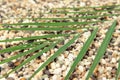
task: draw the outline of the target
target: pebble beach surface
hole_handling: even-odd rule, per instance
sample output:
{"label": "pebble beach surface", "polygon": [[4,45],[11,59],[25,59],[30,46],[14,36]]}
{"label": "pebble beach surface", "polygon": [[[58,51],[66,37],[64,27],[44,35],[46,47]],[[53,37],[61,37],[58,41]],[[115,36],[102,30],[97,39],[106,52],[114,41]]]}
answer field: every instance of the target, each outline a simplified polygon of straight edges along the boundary
{"label": "pebble beach surface", "polygon": [[[85,80],[85,78],[92,63],[95,57],[97,50],[99,47],[105,36],[105,34],[110,26],[113,20],[116,19],[118,23],[112,38],[104,56],[100,61],[100,62],[96,68],[90,80],[115,80],[116,71],[118,66],[118,61],[120,57],[120,16],[112,18],[111,17],[111,22],[104,22],[104,24],[98,24],[99,28],[96,38],[84,57],[79,63],[76,68],[72,74],[70,78],[70,80]],[[29,18],[48,17],[54,17],[54,15],[51,16],[47,14],[41,14],[41,12],[44,13],[49,12],[53,8],[70,7],[74,7],[93,6],[109,5],[114,4],[120,4],[120,0],[93,0],[0,0],[0,23],[10,23],[25,22],[23,23],[32,22],[36,22],[33,20],[27,20],[17,19],[20,18],[25,18],[25,17]],[[37,74],[33,79],[34,80],[64,80],[64,78],[74,60],[77,56],[80,50],[92,32],[89,30],[82,33],[80,38],[73,44],[62,54],[58,57],[52,62],[44,69]],[[45,53],[39,58],[33,60],[26,65],[22,67],[22,69],[11,74],[6,78],[2,78],[1,80],[27,80],[28,77],[45,61],[46,61],[51,54],[54,54],[62,44],[61,44],[56,47]],[[43,31],[28,32],[18,31],[19,32],[11,31],[0,31],[0,40],[3,40],[8,38],[10,39],[16,37],[25,37],[37,35],[36,36],[44,35],[46,33]],[[0,65],[0,75],[4,75],[5,73],[21,63],[26,57],[21,57],[21,59],[15,60],[12,62],[7,63]],[[0,43],[0,50],[8,47],[13,45],[17,45],[23,41],[19,42],[14,42],[6,44],[7,43]],[[2,55],[0,55],[0,61],[11,56],[20,53],[16,51],[17,52],[13,52]],[[63,43],[64,44],[68,42],[71,38],[70,36],[70,38],[66,38]],[[66,16],[64,15],[59,15],[64,17]],[[0,26],[1,29],[3,26]],[[9,26],[4,26],[4,27],[8,27]]]}

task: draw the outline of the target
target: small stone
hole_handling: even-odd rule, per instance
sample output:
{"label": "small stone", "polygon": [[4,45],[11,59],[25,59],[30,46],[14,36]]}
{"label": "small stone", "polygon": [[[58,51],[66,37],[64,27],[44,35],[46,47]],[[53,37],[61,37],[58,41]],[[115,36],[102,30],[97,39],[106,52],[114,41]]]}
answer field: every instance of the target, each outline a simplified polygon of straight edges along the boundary
{"label": "small stone", "polygon": [[21,64],[21,62],[20,61],[16,61],[14,64],[14,66],[17,66]]}
{"label": "small stone", "polygon": [[55,69],[56,67],[55,61],[54,63],[53,61],[50,65],[52,69]]}
{"label": "small stone", "polygon": [[117,38],[119,34],[115,33],[112,35]]}
{"label": "small stone", "polygon": [[52,80],[58,80],[57,77],[57,75],[54,75],[52,78]]}
{"label": "small stone", "polygon": [[77,78],[73,78],[72,80],[79,80]]}
{"label": "small stone", "polygon": [[12,77],[8,77],[7,80],[16,80]]}
{"label": "small stone", "polygon": [[65,53],[64,56],[66,59],[68,56],[68,54]]}
{"label": "small stone", "polygon": [[116,59],[114,58],[112,58],[111,62],[114,63],[116,63]]}
{"label": "small stone", "polygon": [[8,65],[9,67],[14,68],[15,66],[13,62],[9,62]]}
{"label": "small stone", "polygon": [[34,60],[38,63],[43,62],[39,59]]}
{"label": "small stone", "polygon": [[22,77],[24,78],[20,78],[20,80],[26,80],[26,78]]}
{"label": "small stone", "polygon": [[84,70],[83,66],[79,66],[78,68],[82,73]]}
{"label": "small stone", "polygon": [[57,75],[61,74],[61,70],[62,72],[61,68],[56,68],[58,69],[55,69],[53,73]]}
{"label": "small stone", "polygon": [[56,65],[56,68],[60,68],[60,64],[58,62]]}
{"label": "small stone", "polygon": [[106,69],[107,71],[111,71],[112,69],[112,67],[107,67]]}
{"label": "small stone", "polygon": [[66,69],[66,66],[64,65],[62,65],[61,69],[64,70]]}
{"label": "small stone", "polygon": [[73,61],[74,57],[74,55],[73,54],[69,54],[68,57],[69,61]]}
{"label": "small stone", "polygon": [[107,80],[106,77],[103,77],[102,80]]}
{"label": "small stone", "polygon": [[46,57],[42,55],[41,58],[44,62],[46,59]]}
{"label": "small stone", "polygon": [[86,5],[85,2],[80,2],[80,6],[82,7]]}
{"label": "small stone", "polygon": [[106,61],[103,59],[101,59],[101,63],[104,64],[106,64]]}
{"label": "small stone", "polygon": [[70,63],[69,59],[65,59],[65,65],[70,65]]}
{"label": "small stone", "polygon": [[49,78],[47,77],[43,80],[49,80]]}
{"label": "small stone", "polygon": [[98,70],[100,74],[103,74],[104,71],[104,67],[99,67]]}
{"label": "small stone", "polygon": [[63,61],[64,59],[64,55],[60,55],[58,58],[59,61]]}

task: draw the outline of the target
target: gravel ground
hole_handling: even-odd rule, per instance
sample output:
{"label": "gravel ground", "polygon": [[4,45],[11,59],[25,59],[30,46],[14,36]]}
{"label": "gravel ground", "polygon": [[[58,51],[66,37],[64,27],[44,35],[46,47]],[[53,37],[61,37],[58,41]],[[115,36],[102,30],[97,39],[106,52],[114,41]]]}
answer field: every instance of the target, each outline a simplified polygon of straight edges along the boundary
{"label": "gravel ground", "polygon": [[[42,13],[40,12],[48,12],[53,8],[67,7],[71,7],[90,6],[108,5],[115,4],[119,4],[120,2],[120,0],[94,0],[68,0],[60,0],[62,1],[56,0],[0,0],[0,23],[8,23],[27,22],[35,22],[32,20],[20,20],[16,18],[25,18],[23,17],[31,18],[46,17],[50,17],[52,16],[40,14]],[[61,54],[57,59],[49,64],[45,69],[41,71],[35,76],[33,80],[63,80],[71,65],[71,64],[78,54],[78,52],[83,45],[85,41],[89,36],[91,33],[91,31],[86,31],[88,32],[84,32],[78,40],[70,47],[64,52],[66,54]],[[90,80],[115,80],[115,75],[118,64],[117,64],[120,54],[120,17],[118,17],[118,24],[114,33],[111,41],[104,56],[100,61],[99,65],[96,68]],[[96,53],[95,53],[99,47],[103,39],[108,28],[111,24],[110,22],[106,22],[103,24],[99,24],[99,31],[96,38],[94,42],[91,46],[89,50],[83,60],[79,63],[77,67],[73,73],[70,79],[71,80],[85,80],[85,77],[88,71],[90,65],[94,58]],[[3,80],[27,80],[27,79],[34,71],[36,69],[49,57],[49,55],[54,53],[57,49],[56,47],[48,52],[43,54],[39,60],[39,58],[30,62],[30,63],[24,66],[23,67],[23,68],[16,72],[11,74],[6,78],[0,79]],[[25,32],[19,31],[17,33],[14,31],[9,32],[7,31],[0,31],[0,39],[2,39],[18,37],[24,36],[24,37],[36,35],[42,35],[46,33],[42,31],[40,32],[36,31],[33,33],[29,32]],[[7,63],[3,65],[0,65],[0,75],[2,75],[6,73],[8,71],[21,63],[21,61],[17,60],[12,61],[14,62]],[[0,43],[0,49],[3,49],[9,46],[16,45],[20,43],[21,42],[15,42],[13,43],[8,43],[6,46],[6,43]],[[0,60],[2,60],[11,56],[18,53],[17,51],[9,54],[0,55]],[[64,44],[70,39],[68,38],[69,39],[65,39]],[[24,60],[24,57],[23,57],[19,60]],[[66,15],[59,15],[64,17]],[[112,17],[111,21],[113,19]]]}

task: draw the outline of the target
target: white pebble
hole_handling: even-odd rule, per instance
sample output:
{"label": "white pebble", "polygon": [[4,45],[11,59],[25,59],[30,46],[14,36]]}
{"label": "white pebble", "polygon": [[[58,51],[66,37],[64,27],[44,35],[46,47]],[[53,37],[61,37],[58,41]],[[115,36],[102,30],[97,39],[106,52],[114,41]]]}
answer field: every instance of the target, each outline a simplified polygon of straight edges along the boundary
{"label": "white pebble", "polygon": [[46,57],[48,55],[45,53],[43,53],[43,56]]}
{"label": "white pebble", "polygon": [[45,78],[44,80],[49,80],[49,78]]}
{"label": "white pebble", "polygon": [[84,65],[90,65],[90,62],[86,61],[85,60]]}
{"label": "white pebble", "polygon": [[54,69],[56,68],[56,65],[54,61],[52,64],[51,62],[51,68]]}
{"label": "white pebble", "polygon": [[52,80],[57,80],[57,75],[54,75],[52,78]]}
{"label": "white pebble", "polygon": [[85,6],[85,2],[81,2],[80,5],[81,7]]}
{"label": "white pebble", "polygon": [[106,77],[103,77],[102,80],[107,80]]}
{"label": "white pebble", "polygon": [[102,74],[104,70],[104,67],[99,67],[98,70],[100,74]]}
{"label": "white pebble", "polygon": [[79,66],[78,68],[82,73],[84,70],[83,66]]}
{"label": "white pebble", "polygon": [[114,63],[116,63],[116,59],[114,58],[112,58],[111,62]]}
{"label": "white pebble", "polygon": [[90,36],[91,32],[89,31],[84,33],[83,32],[83,36],[86,38],[88,38]]}
{"label": "white pebble", "polygon": [[107,67],[106,69],[107,71],[111,71],[112,69],[112,67]]}
{"label": "white pebble", "polygon": [[70,61],[67,59],[65,59],[65,65],[70,65]]}
{"label": "white pebble", "polygon": [[61,74],[61,70],[62,72],[61,68],[58,68],[54,70],[53,73],[57,75]]}
{"label": "white pebble", "polygon": [[60,66],[60,64],[58,62],[56,65],[56,68],[59,68]]}
{"label": "white pebble", "polygon": [[101,59],[102,64],[106,64],[106,61],[103,59]]}
{"label": "white pebble", "polygon": [[62,65],[61,69],[64,70],[66,69],[66,66],[64,65]]}
{"label": "white pebble", "polygon": [[74,54],[69,54],[68,57],[69,61],[73,61],[74,56],[72,55]]}
{"label": "white pebble", "polygon": [[59,61],[63,61],[64,59],[64,55],[62,55],[58,57],[58,59]]}

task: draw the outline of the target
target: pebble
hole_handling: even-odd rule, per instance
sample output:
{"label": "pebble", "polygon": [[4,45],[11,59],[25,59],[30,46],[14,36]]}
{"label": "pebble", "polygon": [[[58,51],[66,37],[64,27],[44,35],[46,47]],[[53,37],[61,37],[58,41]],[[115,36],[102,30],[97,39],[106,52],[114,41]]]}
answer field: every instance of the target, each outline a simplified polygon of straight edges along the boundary
{"label": "pebble", "polygon": [[106,77],[103,77],[102,80],[107,80]]}
{"label": "pebble", "polygon": [[58,55],[58,60],[61,61],[63,61],[65,57],[65,55],[67,55],[65,52],[63,56],[62,53],[59,57]]}
{"label": "pebble", "polygon": [[112,58],[111,63],[116,63],[116,59],[114,58]]}
{"label": "pebble", "polygon": [[52,78],[52,80],[58,80],[57,74],[56,76],[55,74]]}
{"label": "pebble", "polygon": [[51,68],[54,69],[56,69],[56,63],[54,62],[51,63]]}
{"label": "pebble", "polygon": [[20,80],[26,80],[26,78],[20,78]]}
{"label": "pebble", "polygon": [[16,61],[14,64],[14,66],[17,66],[21,64],[21,62],[20,61]]}
{"label": "pebble", "polygon": [[7,80],[16,80],[12,77],[8,77]]}
{"label": "pebble", "polygon": [[62,72],[61,68],[56,68],[55,70],[54,68],[53,74],[59,75],[60,73],[61,75],[61,70]]}
{"label": "pebble", "polygon": [[106,70],[110,72],[111,72],[112,68],[113,67],[107,67]]}
{"label": "pebble", "polygon": [[68,58],[70,62],[73,61],[74,57],[74,55],[73,54],[69,54],[68,57]]}
{"label": "pebble", "polygon": [[103,64],[107,64],[106,63],[105,59],[101,59],[101,63]]}
{"label": "pebble", "polygon": [[82,73],[84,70],[83,66],[79,66],[78,68]]}
{"label": "pebble", "polygon": [[102,73],[103,74],[105,68],[101,66],[101,67],[98,68],[98,70],[101,76]]}
{"label": "pebble", "polygon": [[67,67],[64,65],[62,65],[61,69],[64,70],[66,70]]}
{"label": "pebble", "polygon": [[15,66],[13,62],[9,62],[8,65],[9,67],[14,68]]}

